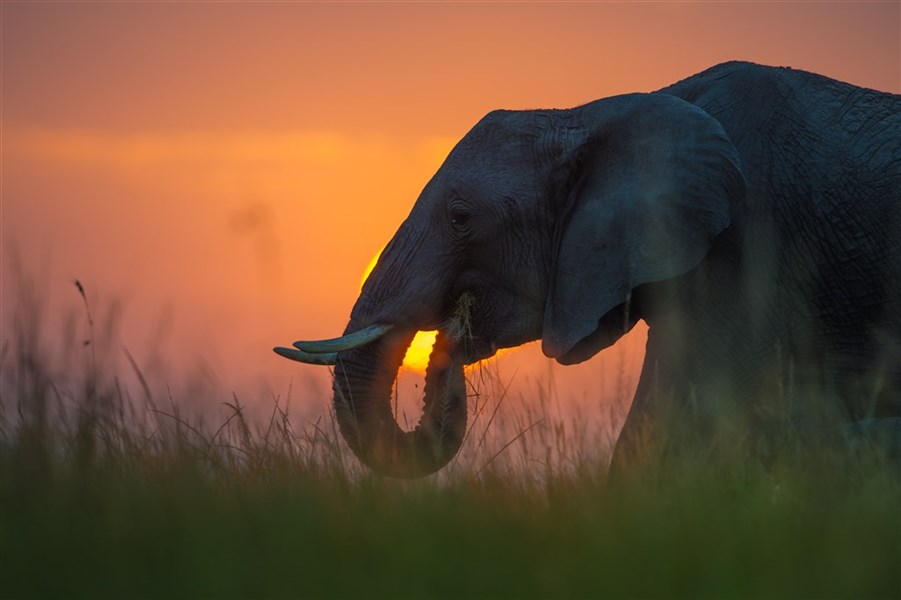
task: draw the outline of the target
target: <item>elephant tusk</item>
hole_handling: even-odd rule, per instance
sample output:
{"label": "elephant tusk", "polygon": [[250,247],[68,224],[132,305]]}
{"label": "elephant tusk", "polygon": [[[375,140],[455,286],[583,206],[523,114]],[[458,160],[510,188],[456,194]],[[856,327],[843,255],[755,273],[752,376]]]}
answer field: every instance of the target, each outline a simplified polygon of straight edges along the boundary
{"label": "elephant tusk", "polygon": [[298,341],[293,343],[294,347],[306,353],[320,354],[335,353],[365,345],[370,343],[382,336],[394,326],[391,325],[375,324],[358,331],[337,338],[315,341]]}
{"label": "elephant tusk", "polygon": [[326,365],[335,365],[337,360],[337,353],[309,353],[291,348],[279,347],[274,347],[274,352],[283,357],[296,361],[309,364]]}

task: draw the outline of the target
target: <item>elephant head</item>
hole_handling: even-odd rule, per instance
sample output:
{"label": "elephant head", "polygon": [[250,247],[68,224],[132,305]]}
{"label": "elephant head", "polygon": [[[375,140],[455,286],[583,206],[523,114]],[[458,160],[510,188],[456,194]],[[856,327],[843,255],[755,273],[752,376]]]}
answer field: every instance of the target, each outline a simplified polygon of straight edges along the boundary
{"label": "elephant head", "polygon": [[[400,477],[422,476],[442,468],[460,448],[466,424],[466,398],[463,365],[492,356],[499,349],[541,339],[544,353],[564,364],[581,362],[613,343],[643,317],[631,295],[641,285],[674,278],[702,263],[715,237],[729,225],[731,208],[744,186],[737,152],[718,122],[699,108],[666,94],[635,94],[601,100],[570,110],[498,111],[486,115],[456,146],[426,187],[364,284],[343,337],[320,342],[297,342],[294,349],[276,348],[277,353],[299,361],[334,364],[334,401],[341,432],[359,458],[377,471]],[[426,375],[424,415],[413,432],[400,430],[390,411],[390,390],[406,348],[417,330],[440,330]]]}

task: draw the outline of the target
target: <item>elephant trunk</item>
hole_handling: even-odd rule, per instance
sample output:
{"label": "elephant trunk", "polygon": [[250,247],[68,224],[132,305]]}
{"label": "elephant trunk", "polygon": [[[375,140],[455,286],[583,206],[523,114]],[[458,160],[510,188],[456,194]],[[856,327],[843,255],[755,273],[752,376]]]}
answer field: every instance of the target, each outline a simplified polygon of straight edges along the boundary
{"label": "elephant trunk", "polygon": [[426,370],[423,415],[416,427],[407,433],[398,426],[391,409],[391,390],[405,352],[415,332],[409,331],[390,331],[369,345],[340,352],[337,357],[334,375],[334,406],[341,433],[353,451],[364,464],[385,475],[402,478],[413,478],[428,475],[442,468],[455,456],[463,441],[467,416],[465,385],[462,364],[453,359],[453,343],[445,331],[439,332]]}

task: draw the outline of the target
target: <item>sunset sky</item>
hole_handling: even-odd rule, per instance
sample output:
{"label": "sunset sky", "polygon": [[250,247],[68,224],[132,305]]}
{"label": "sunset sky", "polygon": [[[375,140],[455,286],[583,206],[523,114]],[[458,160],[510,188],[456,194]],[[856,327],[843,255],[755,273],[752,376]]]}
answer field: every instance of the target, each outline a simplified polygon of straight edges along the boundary
{"label": "sunset sky", "polygon": [[[737,59],[803,68],[863,86],[901,93],[901,2],[786,2],[410,3],[95,3],[2,2],[2,286],[3,339],[20,295],[11,264],[14,254],[39,281],[49,316],[81,309],[72,281],[81,280],[98,315],[122,307],[116,347],[126,346],[146,368],[201,369],[226,389],[286,391],[289,382],[318,391],[303,400],[323,408],[328,398],[327,371],[278,359],[270,350],[299,338],[331,337],[342,332],[366,265],[387,242],[453,144],[485,113],[496,108],[568,107],[609,95],[657,89],[722,61]],[[579,397],[598,387],[599,372],[620,369],[618,361],[602,356],[574,369],[554,368],[557,379],[572,374],[566,392]],[[524,382],[551,369],[535,346],[505,358]],[[642,331],[622,345],[630,373],[640,367]],[[43,333],[51,344],[54,324]]]}

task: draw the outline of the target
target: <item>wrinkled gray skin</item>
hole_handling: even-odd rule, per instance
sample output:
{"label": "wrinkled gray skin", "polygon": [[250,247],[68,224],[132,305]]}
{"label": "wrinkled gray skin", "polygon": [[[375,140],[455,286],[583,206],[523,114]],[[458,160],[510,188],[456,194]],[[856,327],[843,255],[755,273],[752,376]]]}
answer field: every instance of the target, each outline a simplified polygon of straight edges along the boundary
{"label": "wrinkled gray skin", "polygon": [[[727,422],[747,425],[750,431],[770,431],[781,418],[802,431],[901,418],[901,96],[860,88],[803,71],[727,62],[654,93],[613,97],[568,110],[499,111],[488,114],[460,141],[428,185],[382,255],[353,309],[346,333],[377,323],[396,325],[391,333],[374,343],[339,353],[335,373],[335,400],[342,433],[363,462],[384,473],[402,477],[423,475],[442,468],[460,447],[467,417],[461,365],[492,356],[497,349],[541,339],[543,352],[564,365],[584,361],[617,341],[641,318],[650,326],[646,357],[636,394],[613,460],[620,465],[636,457],[672,415],[686,415],[700,439],[715,436]],[[415,330],[443,330],[427,376],[426,414],[415,432],[401,432],[390,413],[390,388],[405,349]],[[465,292],[472,293],[471,338],[447,334],[457,300]]]}

